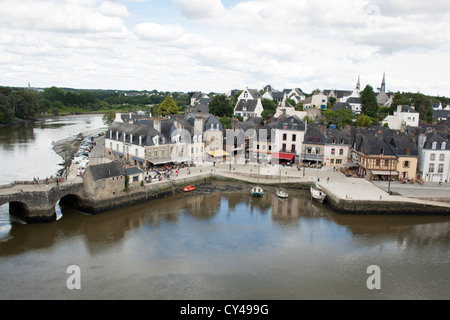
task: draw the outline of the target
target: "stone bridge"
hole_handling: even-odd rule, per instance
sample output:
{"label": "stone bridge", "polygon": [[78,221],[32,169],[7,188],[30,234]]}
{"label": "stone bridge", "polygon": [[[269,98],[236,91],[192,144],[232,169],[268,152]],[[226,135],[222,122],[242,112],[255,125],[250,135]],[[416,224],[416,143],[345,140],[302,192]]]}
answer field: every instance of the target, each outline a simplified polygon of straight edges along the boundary
{"label": "stone bridge", "polygon": [[56,220],[56,214],[55,207],[59,200],[61,205],[70,205],[80,210],[85,211],[87,195],[84,186],[84,182],[72,183],[63,183],[58,186],[54,183],[47,186],[46,184],[35,184],[24,182],[15,182],[9,185],[0,187],[0,206],[9,204],[9,210],[10,214],[19,218],[28,223],[50,222]]}

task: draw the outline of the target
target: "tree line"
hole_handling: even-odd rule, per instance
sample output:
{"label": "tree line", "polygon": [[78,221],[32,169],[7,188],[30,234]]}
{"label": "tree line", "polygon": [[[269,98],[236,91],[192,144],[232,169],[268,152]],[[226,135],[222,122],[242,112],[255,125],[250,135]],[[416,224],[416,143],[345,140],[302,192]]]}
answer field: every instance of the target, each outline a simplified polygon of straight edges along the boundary
{"label": "tree line", "polygon": [[32,119],[43,116],[47,116],[63,114],[76,114],[89,112],[128,111],[143,109],[154,111],[151,107],[160,105],[167,97],[171,97],[175,104],[181,108],[186,107],[189,103],[191,93],[148,91],[141,92],[137,91],[95,90],[84,90],[68,89],[53,87],[47,88],[39,92],[25,88],[4,87],[0,86],[0,123],[7,123],[23,119]]}

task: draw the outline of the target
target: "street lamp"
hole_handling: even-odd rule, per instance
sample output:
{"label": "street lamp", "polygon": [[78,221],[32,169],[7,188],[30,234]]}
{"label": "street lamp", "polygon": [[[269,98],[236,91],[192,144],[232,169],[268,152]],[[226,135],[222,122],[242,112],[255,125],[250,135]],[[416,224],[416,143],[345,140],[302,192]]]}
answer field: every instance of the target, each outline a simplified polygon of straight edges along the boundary
{"label": "street lamp", "polygon": [[389,166],[389,174],[388,181],[389,179],[388,186],[388,192],[390,195],[390,191],[391,177],[391,171],[392,163],[392,159],[390,159]]}

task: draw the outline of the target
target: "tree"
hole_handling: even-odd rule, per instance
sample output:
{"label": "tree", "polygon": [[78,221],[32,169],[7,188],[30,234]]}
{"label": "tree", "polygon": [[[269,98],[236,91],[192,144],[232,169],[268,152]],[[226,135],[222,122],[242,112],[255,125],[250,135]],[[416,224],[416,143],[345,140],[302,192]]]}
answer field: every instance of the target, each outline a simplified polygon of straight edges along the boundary
{"label": "tree", "polygon": [[116,113],[113,111],[112,110],[105,112],[105,113],[102,118],[103,122],[105,125],[109,125],[114,121]]}
{"label": "tree", "polygon": [[296,104],[295,100],[289,98],[286,100],[290,105],[295,106]]}
{"label": "tree", "polygon": [[416,111],[419,112],[419,118],[423,121],[428,122],[426,123],[431,123],[433,118],[433,112],[431,104],[431,99],[423,94],[417,93],[418,94],[414,94],[411,100],[411,104],[414,106]]}
{"label": "tree", "polygon": [[271,117],[271,113],[267,110],[264,110],[261,114],[262,118],[265,120],[269,119]]}
{"label": "tree", "polygon": [[301,102],[300,102],[295,106],[295,110],[298,111],[303,111],[304,109],[303,103]]}
{"label": "tree", "polygon": [[374,92],[372,87],[368,84],[363,91],[361,93],[361,105],[362,113],[371,117],[376,117],[378,112],[379,106]]}
{"label": "tree", "polygon": [[171,97],[167,96],[164,100],[159,106],[157,113],[164,116],[170,114],[176,114],[178,111],[178,107]]}
{"label": "tree", "polygon": [[229,100],[225,94],[219,94],[214,96],[211,100],[209,104],[209,112],[214,115],[220,117],[231,117],[233,114],[233,107],[230,100]]}
{"label": "tree", "polygon": [[325,109],[322,113],[324,117],[324,121],[328,124],[330,125],[331,124],[336,125],[337,128],[341,128],[345,126],[346,125],[352,125],[355,117],[352,111],[353,110],[346,109],[342,109],[335,111],[334,111],[330,109]]}
{"label": "tree", "polygon": [[373,121],[372,121],[371,117],[366,115],[362,113],[361,113],[356,120],[356,126],[359,127],[367,127],[371,126]]}
{"label": "tree", "polygon": [[337,100],[335,97],[329,97],[327,105],[327,108],[330,109],[336,104]]}
{"label": "tree", "polygon": [[271,99],[264,98],[261,100],[263,107],[263,109],[268,111],[271,112],[275,113],[278,105],[277,102]]}

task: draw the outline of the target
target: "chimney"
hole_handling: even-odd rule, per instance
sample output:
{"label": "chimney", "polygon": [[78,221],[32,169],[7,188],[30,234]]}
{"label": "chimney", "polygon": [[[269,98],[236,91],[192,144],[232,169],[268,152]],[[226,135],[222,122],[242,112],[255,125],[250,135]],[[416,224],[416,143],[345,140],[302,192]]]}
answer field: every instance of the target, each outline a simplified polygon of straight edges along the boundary
{"label": "chimney", "polygon": [[159,132],[161,132],[161,120],[160,118],[156,118],[154,119],[153,120],[153,125],[154,129],[158,131]]}
{"label": "chimney", "polygon": [[200,117],[196,117],[194,123],[194,130],[202,134],[203,134],[204,120],[204,119]]}

